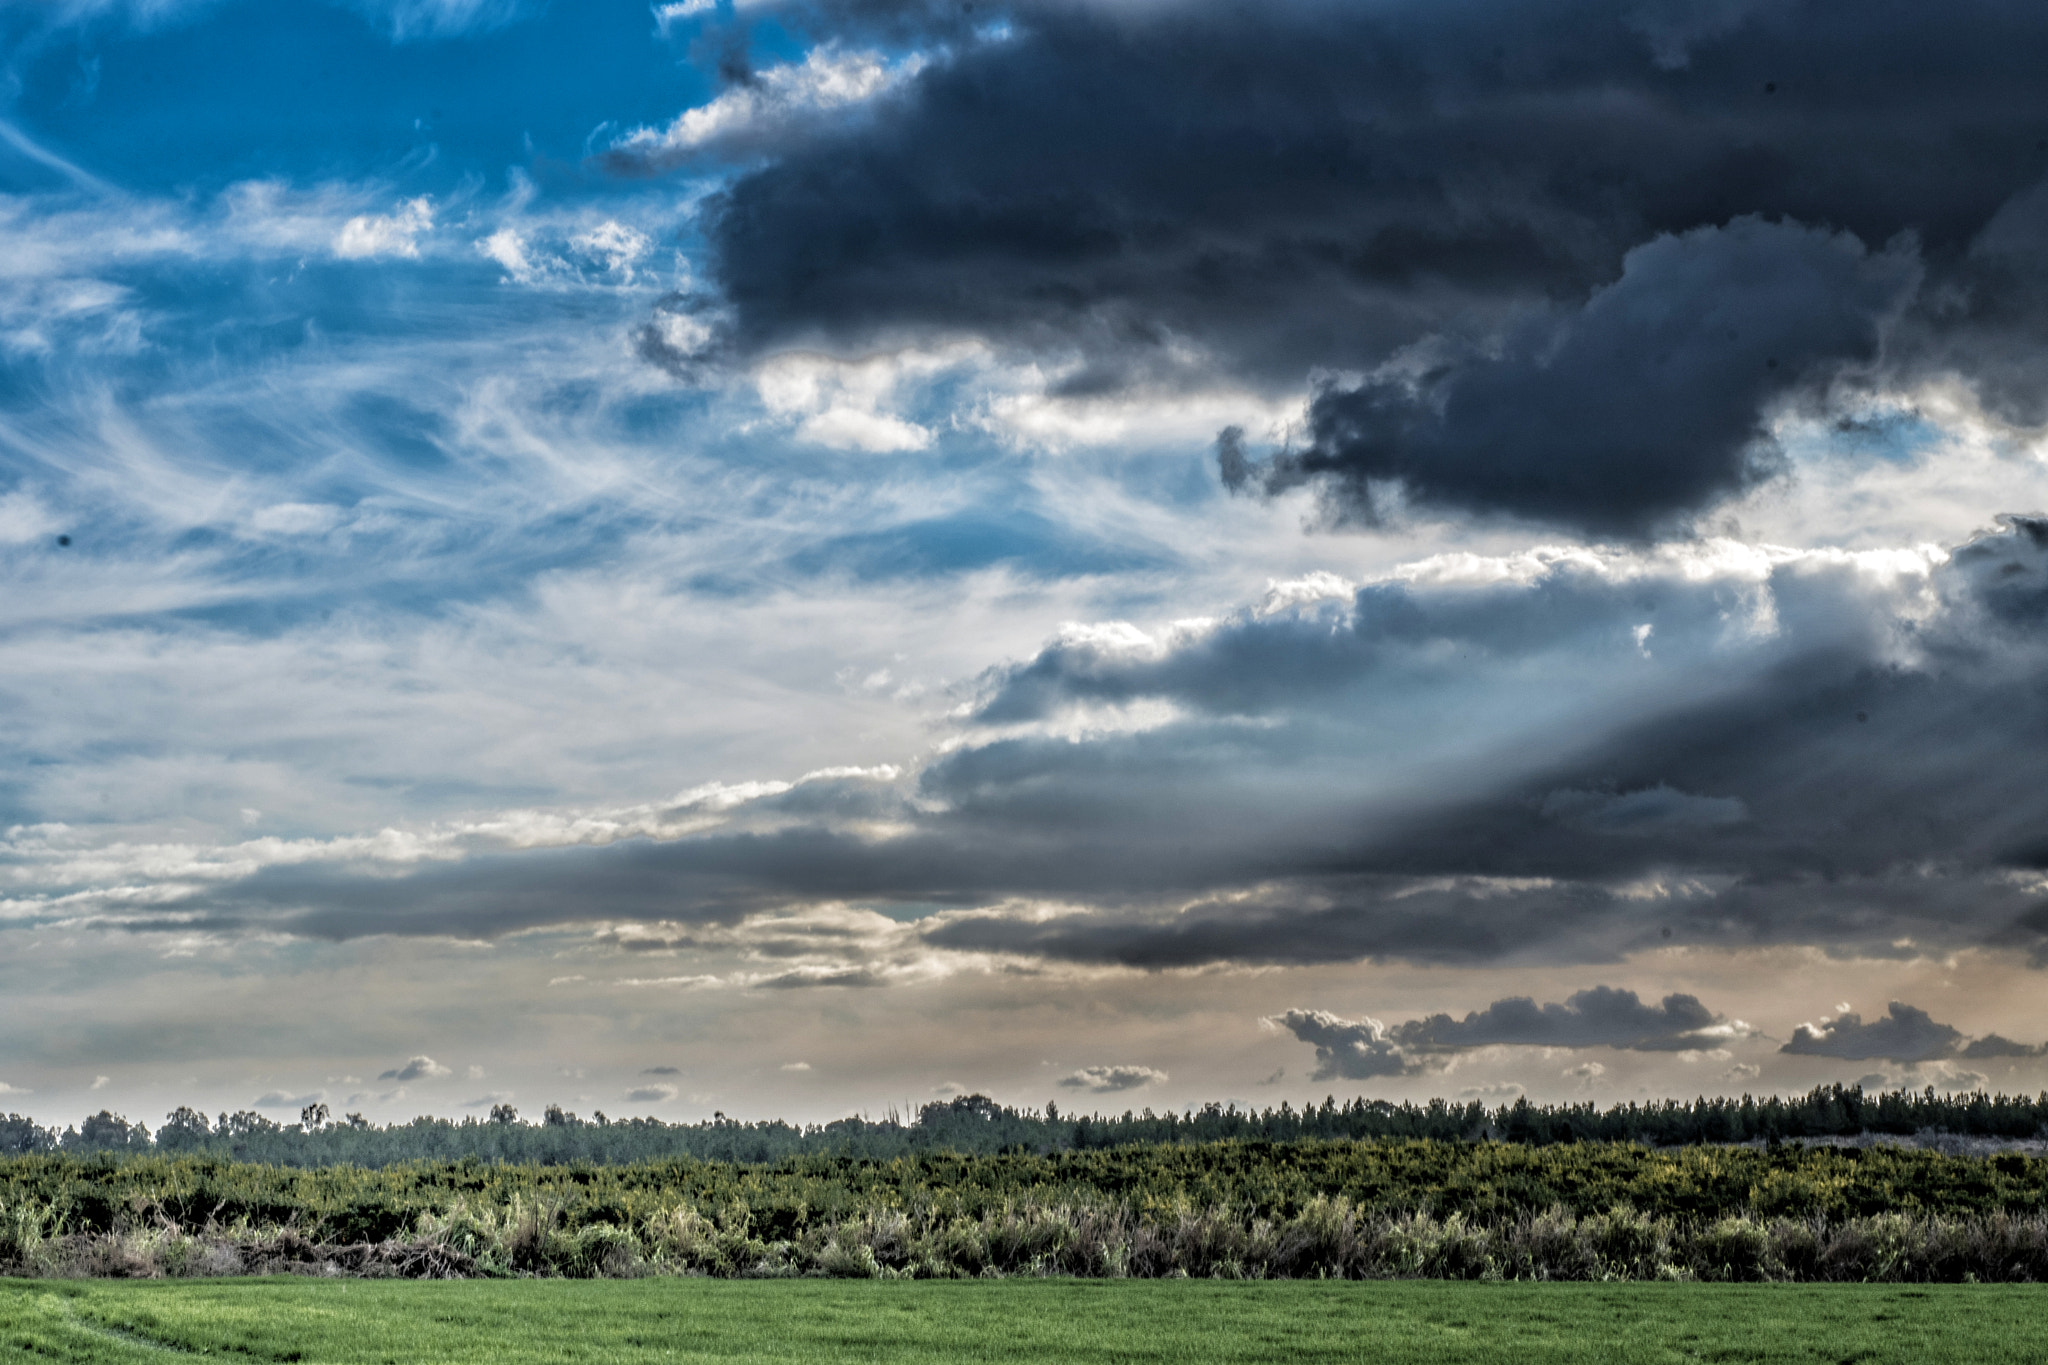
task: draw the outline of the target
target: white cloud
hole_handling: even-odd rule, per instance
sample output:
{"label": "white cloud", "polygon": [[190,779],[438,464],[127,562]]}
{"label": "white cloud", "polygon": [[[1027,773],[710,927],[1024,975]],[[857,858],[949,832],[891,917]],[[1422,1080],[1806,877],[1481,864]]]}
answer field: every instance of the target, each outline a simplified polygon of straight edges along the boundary
{"label": "white cloud", "polygon": [[330,506],[293,502],[272,505],[258,509],[248,518],[251,529],[267,535],[290,536],[316,535],[331,529],[342,517],[341,510]]}
{"label": "white cloud", "polygon": [[99,1091],[108,1087],[111,1083],[110,1077],[103,1075],[97,1075],[88,1087],[89,1091]]}
{"label": "white cloud", "polygon": [[30,1089],[11,1085],[0,1081],[0,1094],[25,1095],[35,1093]]}
{"label": "white cloud", "polygon": [[475,243],[478,252],[499,264],[514,281],[528,284],[535,278],[537,268],[520,233],[512,227],[503,227]]}
{"label": "white cloud", "polygon": [[601,260],[609,270],[620,274],[630,280],[634,266],[647,257],[652,249],[652,243],[647,234],[608,218],[589,231],[570,237],[570,244],[584,254]]}
{"label": "white cloud", "polygon": [[665,33],[675,24],[683,20],[715,12],[717,0],[669,0],[654,7],[654,14],[658,31]]}
{"label": "white cloud", "polygon": [[33,491],[22,487],[0,497],[0,544],[17,545],[42,540],[55,535],[62,523],[41,501]]}
{"label": "white cloud", "polygon": [[1166,1072],[1142,1065],[1097,1065],[1081,1069],[1057,1082],[1061,1087],[1084,1090],[1096,1094],[1116,1093],[1140,1088],[1153,1084],[1166,1082],[1169,1078]]}
{"label": "white cloud", "polygon": [[757,366],[753,380],[764,406],[776,416],[800,419],[795,432],[797,439],[834,449],[884,453],[926,449],[934,439],[933,431],[906,418],[900,410],[919,384],[974,362],[981,355],[977,347],[961,346],[933,350],[890,352],[849,360],[813,352],[787,352],[770,357]]}
{"label": "white cloud", "polygon": [[1525,1093],[1525,1088],[1518,1082],[1497,1082],[1482,1085],[1463,1087],[1457,1092],[1459,1097],[1499,1103],[1517,1099]]}
{"label": "white cloud", "polygon": [[613,157],[658,169],[680,165],[702,154],[752,153],[881,96],[912,77],[927,63],[919,53],[891,62],[878,52],[842,51],[829,45],[812,49],[803,61],[761,69],[752,82],[732,87],[707,104],[683,112],[664,129],[638,128],[613,144]]}
{"label": "white cloud", "polygon": [[404,202],[395,213],[382,215],[364,214],[348,219],[331,243],[334,254],[344,259],[366,259],[387,256],[417,258],[419,254],[416,238],[432,229],[434,218],[430,199],[423,196]]}
{"label": "white cloud", "polygon": [[892,416],[861,411],[848,407],[835,407],[804,420],[796,430],[799,439],[832,449],[884,453],[925,449],[931,442],[932,434],[928,429]]}
{"label": "white cloud", "polygon": [[807,1062],[798,1061],[781,1065],[779,1069],[784,1072],[798,1073],[811,1071],[813,1067]]}
{"label": "white cloud", "polygon": [[403,1083],[422,1078],[442,1078],[453,1074],[452,1069],[442,1065],[429,1056],[415,1055],[402,1065],[380,1073],[377,1080],[393,1080]]}
{"label": "white cloud", "polygon": [[357,7],[387,32],[393,42],[400,43],[448,38],[468,33],[485,32],[516,22],[538,7],[529,0],[356,0]]}
{"label": "white cloud", "polygon": [[280,1109],[295,1111],[326,1100],[326,1091],[316,1091],[298,1095],[289,1095],[279,1091],[270,1091],[253,1101],[256,1108]]}

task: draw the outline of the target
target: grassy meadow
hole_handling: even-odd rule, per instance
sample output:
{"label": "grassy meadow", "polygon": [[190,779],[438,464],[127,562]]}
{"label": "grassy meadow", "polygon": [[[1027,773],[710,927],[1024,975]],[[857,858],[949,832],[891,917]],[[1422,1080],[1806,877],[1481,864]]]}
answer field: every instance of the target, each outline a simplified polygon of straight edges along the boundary
{"label": "grassy meadow", "polygon": [[1378,1362],[1644,1362],[1717,1361],[1939,1365],[1945,1362],[2048,1362],[2048,1287],[1566,1284],[1092,1282],[1064,1280],[984,1283],[721,1282],[702,1280],[451,1282],[247,1279],[180,1283],[0,1281],[0,1350],[10,1359],[138,1365],[186,1356],[336,1365],[586,1362],[1044,1362],[1062,1365],[1195,1361]]}

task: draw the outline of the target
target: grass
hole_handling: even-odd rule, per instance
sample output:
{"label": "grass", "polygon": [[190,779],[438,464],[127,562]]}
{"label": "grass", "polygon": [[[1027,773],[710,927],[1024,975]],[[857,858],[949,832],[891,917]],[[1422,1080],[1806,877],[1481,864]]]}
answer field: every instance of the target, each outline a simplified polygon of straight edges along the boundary
{"label": "grass", "polygon": [[1744,1361],[1834,1365],[1941,1365],[1945,1362],[2048,1362],[2048,1286],[1987,1286],[1101,1282],[1050,1280],[989,1283],[719,1282],[701,1280],[408,1282],[250,1279],[177,1283],[0,1281],[0,1360],[154,1364],[200,1358],[344,1365],[422,1362],[521,1365],[561,1362],[944,1362],[1148,1365],[1181,1362],[1479,1363]]}

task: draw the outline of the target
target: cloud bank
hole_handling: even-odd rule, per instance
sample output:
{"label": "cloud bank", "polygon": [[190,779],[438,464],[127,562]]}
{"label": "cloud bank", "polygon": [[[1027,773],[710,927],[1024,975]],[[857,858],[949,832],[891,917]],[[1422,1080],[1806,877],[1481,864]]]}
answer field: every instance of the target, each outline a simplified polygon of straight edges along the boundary
{"label": "cloud bank", "polygon": [[1596,1047],[1653,1052],[1710,1051],[1747,1032],[1745,1025],[1724,1021],[1691,995],[1671,994],[1654,1006],[1643,1003],[1634,991],[1596,986],[1575,994],[1562,1003],[1539,1004],[1528,997],[1505,998],[1460,1020],[1443,1013],[1389,1027],[1374,1018],[1349,1020],[1321,1010],[1292,1009],[1270,1021],[1315,1047],[1317,1064],[1312,1079],[1360,1079],[1417,1074],[1457,1054],[1488,1046]]}
{"label": "cloud bank", "polygon": [[1800,1024],[1780,1050],[1787,1054],[1854,1060],[1881,1059],[1904,1063],[1917,1063],[1949,1058],[1980,1059],[2011,1059],[2040,1055],[2041,1048],[2014,1042],[1995,1033],[1970,1041],[1956,1027],[1933,1020],[1928,1012],[1896,1000],[1889,1003],[1886,1015],[1867,1023],[1853,1011],[1816,1024]]}
{"label": "cloud bank", "polygon": [[[705,346],[750,356],[819,345],[853,355],[915,335],[962,334],[1083,361],[1060,382],[1068,396],[1218,377],[1284,391],[1313,381],[1304,436],[1263,461],[1224,443],[1229,486],[1273,492],[1312,482],[1336,523],[1372,522],[1404,509],[1505,515],[1603,536],[1643,536],[1683,523],[1781,467],[1768,431],[1773,414],[1863,388],[1958,375],[1991,411],[2028,423],[2047,412],[2026,376],[2048,338],[2048,278],[2041,269],[2048,99],[2032,73],[2048,42],[2048,19],[1994,0],[1970,0],[1954,12],[1820,0],[1789,6],[1555,0],[1508,9],[1470,4],[1347,7],[1297,0],[1247,10],[1210,4],[1079,5],[1022,2],[1006,10],[1006,35],[918,72],[874,118],[794,138],[711,201],[706,218],[716,290],[731,312]],[[811,22],[863,32],[863,7],[826,7]]]}

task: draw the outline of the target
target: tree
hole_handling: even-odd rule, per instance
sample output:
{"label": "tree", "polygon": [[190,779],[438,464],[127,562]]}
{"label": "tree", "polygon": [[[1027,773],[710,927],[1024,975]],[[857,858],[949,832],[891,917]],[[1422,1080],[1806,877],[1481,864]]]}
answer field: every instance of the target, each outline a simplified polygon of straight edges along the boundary
{"label": "tree", "polygon": [[158,1148],[173,1151],[190,1151],[202,1147],[215,1135],[205,1114],[187,1106],[182,1106],[169,1113],[157,1134]]}

